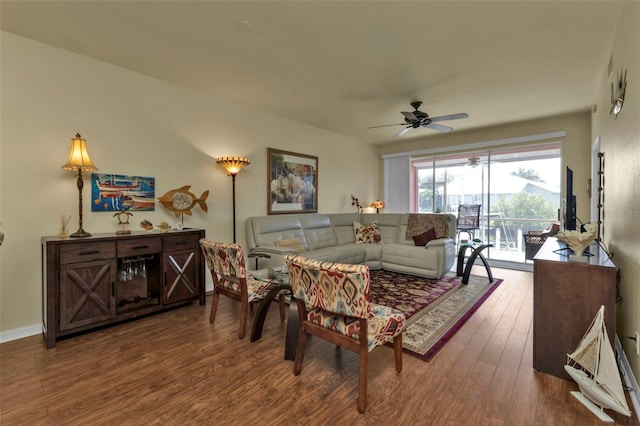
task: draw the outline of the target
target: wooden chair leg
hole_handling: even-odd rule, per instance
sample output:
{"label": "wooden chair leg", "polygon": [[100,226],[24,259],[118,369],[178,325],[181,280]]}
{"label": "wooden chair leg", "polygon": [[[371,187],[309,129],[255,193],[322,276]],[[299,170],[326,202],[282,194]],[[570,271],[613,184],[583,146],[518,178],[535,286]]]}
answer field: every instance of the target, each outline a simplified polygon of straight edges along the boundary
{"label": "wooden chair leg", "polygon": [[367,378],[368,362],[368,352],[366,347],[364,348],[361,347],[360,354],[359,386],[358,405],[358,410],[360,413],[364,413],[366,409]]}
{"label": "wooden chair leg", "polygon": [[399,373],[402,371],[402,334],[401,332],[398,336],[394,337],[393,342],[394,351],[394,355],[396,371]]}
{"label": "wooden chair leg", "polygon": [[243,339],[245,337],[247,320],[248,317],[249,305],[248,301],[246,299],[241,301],[240,325],[239,334],[239,339]]}
{"label": "wooden chair leg", "polygon": [[308,335],[303,331],[304,325],[300,323],[300,330],[297,347],[293,370],[296,377],[300,374],[302,368]]}
{"label": "wooden chair leg", "polygon": [[214,289],[214,293],[213,295],[211,311],[209,320],[212,324],[215,320],[215,318],[217,311],[220,294],[216,291]]}

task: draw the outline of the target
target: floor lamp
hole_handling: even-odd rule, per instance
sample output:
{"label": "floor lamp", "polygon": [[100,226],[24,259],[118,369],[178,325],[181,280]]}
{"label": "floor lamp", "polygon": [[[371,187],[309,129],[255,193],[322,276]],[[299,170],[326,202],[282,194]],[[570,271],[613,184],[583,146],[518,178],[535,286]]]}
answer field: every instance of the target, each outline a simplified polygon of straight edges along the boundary
{"label": "floor lamp", "polygon": [[77,186],[79,193],[79,229],[74,233],[69,236],[72,238],[79,238],[90,237],[91,234],[83,230],[82,216],[83,212],[82,199],[83,182],[82,171],[89,172],[97,170],[96,166],[94,165],[89,157],[86,146],[86,140],[82,138],[78,132],[75,138],[72,139],[70,156],[66,164],[61,167],[65,170],[72,171],[77,171]]}
{"label": "floor lamp", "polygon": [[231,177],[232,175],[233,207],[233,242],[236,243],[236,213],[235,190],[235,180],[236,176],[240,171],[244,167],[250,164],[250,161],[245,157],[219,157],[216,161],[218,165],[223,166]]}

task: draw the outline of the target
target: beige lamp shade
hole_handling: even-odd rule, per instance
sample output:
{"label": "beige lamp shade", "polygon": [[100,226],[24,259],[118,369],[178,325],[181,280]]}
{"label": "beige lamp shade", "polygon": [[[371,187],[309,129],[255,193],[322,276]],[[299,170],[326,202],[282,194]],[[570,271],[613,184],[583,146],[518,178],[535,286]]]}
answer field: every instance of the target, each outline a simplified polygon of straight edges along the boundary
{"label": "beige lamp shade", "polygon": [[229,175],[233,176],[237,175],[242,168],[250,164],[249,158],[243,157],[219,157],[216,161],[218,165],[224,167],[227,171]]}
{"label": "beige lamp shade", "polygon": [[88,172],[98,170],[91,160],[88,154],[86,144],[86,140],[82,138],[79,133],[72,139],[70,156],[66,164],[61,167],[65,170],[74,171],[80,170]]}

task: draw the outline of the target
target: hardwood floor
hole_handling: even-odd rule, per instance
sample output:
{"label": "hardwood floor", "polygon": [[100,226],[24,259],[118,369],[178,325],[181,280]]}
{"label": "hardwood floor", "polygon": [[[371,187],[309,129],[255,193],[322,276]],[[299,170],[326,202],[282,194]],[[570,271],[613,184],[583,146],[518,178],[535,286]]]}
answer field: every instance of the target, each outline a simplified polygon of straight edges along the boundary
{"label": "hardwood floor", "polygon": [[[532,365],[532,273],[493,268],[494,276],[506,280],[430,363],[405,355],[403,373],[395,373],[392,348],[380,347],[370,354],[367,410],[365,414],[358,414],[356,403],[358,391],[358,357],[319,339],[310,339],[300,377],[293,376],[293,362],[284,360],[285,323],[280,323],[277,304],[273,304],[266,321],[262,339],[254,343],[236,338],[240,304],[222,297],[215,325],[208,324],[211,296],[204,307],[197,304],[58,342],[56,348],[47,351],[41,335],[0,344],[1,425],[78,424],[87,425],[208,424],[403,425],[601,425],[600,421],[570,395],[569,391],[577,389],[575,383],[534,371]],[[609,412],[619,425],[638,425],[635,413],[630,418]],[[475,266],[473,272],[481,276],[484,268]]]}

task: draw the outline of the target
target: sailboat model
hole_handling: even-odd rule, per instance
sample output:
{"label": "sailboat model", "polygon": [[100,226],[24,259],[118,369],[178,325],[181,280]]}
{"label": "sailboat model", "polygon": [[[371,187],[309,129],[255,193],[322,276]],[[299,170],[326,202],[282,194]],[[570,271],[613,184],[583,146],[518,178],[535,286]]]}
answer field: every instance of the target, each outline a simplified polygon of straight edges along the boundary
{"label": "sailboat model", "polygon": [[613,349],[609,340],[604,320],[604,306],[601,306],[590,327],[573,353],[567,355],[568,361],[564,368],[579,386],[581,392],[575,391],[570,393],[604,422],[613,422],[612,418],[603,411],[606,408],[627,416],[631,415],[624,393]]}

